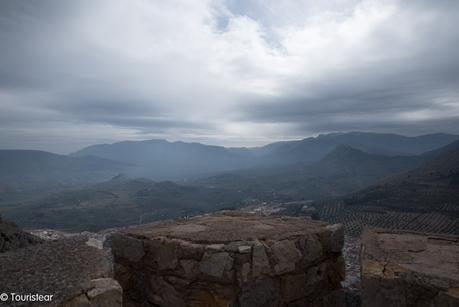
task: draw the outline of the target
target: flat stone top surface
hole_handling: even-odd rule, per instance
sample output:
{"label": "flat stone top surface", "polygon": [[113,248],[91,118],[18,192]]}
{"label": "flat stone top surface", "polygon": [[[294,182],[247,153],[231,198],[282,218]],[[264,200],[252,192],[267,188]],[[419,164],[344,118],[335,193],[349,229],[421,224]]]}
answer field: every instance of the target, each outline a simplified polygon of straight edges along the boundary
{"label": "flat stone top surface", "polygon": [[185,240],[197,243],[222,243],[236,241],[267,240],[282,240],[296,235],[301,236],[327,231],[325,227],[330,224],[325,222],[309,220],[304,218],[269,216],[262,216],[251,214],[228,212],[215,214],[198,216],[186,220],[182,220],[154,223],[127,228],[122,232],[132,235],[146,238],[165,237]]}
{"label": "flat stone top surface", "polygon": [[382,230],[378,229],[366,229],[362,236],[363,255],[363,260],[368,259],[391,264],[395,264],[399,269],[406,270],[435,278],[446,279],[452,281],[459,286],[459,237],[451,236],[443,236],[431,235],[407,232]]}
{"label": "flat stone top surface", "polygon": [[[7,293],[30,294],[54,294],[52,302],[49,306],[54,306],[91,288],[90,280],[111,275],[111,265],[109,259],[109,252],[86,245],[86,237],[81,236],[62,240],[54,241],[18,249],[0,254],[0,291]],[[9,302],[8,306],[15,306],[14,303]]]}

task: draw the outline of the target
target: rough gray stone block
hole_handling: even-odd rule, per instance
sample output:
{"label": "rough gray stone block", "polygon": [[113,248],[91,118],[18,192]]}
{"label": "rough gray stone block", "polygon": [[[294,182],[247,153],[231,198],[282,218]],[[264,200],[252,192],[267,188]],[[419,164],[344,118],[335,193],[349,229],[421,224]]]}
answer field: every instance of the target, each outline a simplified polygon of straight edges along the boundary
{"label": "rough gray stone block", "polygon": [[[340,282],[343,278],[344,264],[337,249],[342,241],[340,227],[330,227],[327,223],[300,218],[267,217],[232,212],[198,216],[185,221],[163,222],[131,227],[122,231],[117,235],[123,238],[114,241],[112,250],[115,261],[115,276],[122,285],[124,292],[124,299],[129,306],[155,306],[174,307],[187,306],[238,307],[292,306],[300,301],[305,302],[305,306],[319,306],[322,301],[330,300],[330,294],[341,288]],[[128,242],[128,247],[124,246],[119,242]]]}
{"label": "rough gray stone block", "polygon": [[459,306],[459,237],[421,234],[417,233],[376,229],[366,229],[362,236],[361,268],[362,280],[362,307],[384,307],[391,306],[398,307],[421,306]]}

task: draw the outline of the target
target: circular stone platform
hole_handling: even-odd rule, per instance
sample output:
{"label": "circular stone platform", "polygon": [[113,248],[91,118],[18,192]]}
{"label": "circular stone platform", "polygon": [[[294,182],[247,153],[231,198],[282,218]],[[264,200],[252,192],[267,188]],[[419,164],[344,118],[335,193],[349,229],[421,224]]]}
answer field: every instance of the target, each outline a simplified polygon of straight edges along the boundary
{"label": "circular stone platform", "polygon": [[128,228],[125,232],[135,236],[136,235],[147,238],[154,238],[159,236],[178,239],[185,240],[197,243],[222,243],[245,240],[282,240],[294,236],[303,236],[306,234],[316,234],[322,232],[328,223],[320,221],[306,220],[304,218],[284,217],[261,217],[257,215],[232,212],[225,212],[224,214],[212,215],[205,215],[185,220],[180,220],[168,222],[161,222]]}
{"label": "circular stone platform", "polygon": [[326,306],[325,302],[332,302],[332,306],[339,306],[340,282],[344,276],[344,263],[341,256],[341,250],[343,243],[343,228],[339,225],[330,225],[324,222],[292,217],[266,217],[236,212],[226,212],[195,217],[190,219],[155,223],[127,228],[112,236],[112,245],[115,262],[115,276],[122,285],[127,306],[155,305],[171,307],[180,306],[286,306],[294,303],[299,306],[314,304],[314,306]]}

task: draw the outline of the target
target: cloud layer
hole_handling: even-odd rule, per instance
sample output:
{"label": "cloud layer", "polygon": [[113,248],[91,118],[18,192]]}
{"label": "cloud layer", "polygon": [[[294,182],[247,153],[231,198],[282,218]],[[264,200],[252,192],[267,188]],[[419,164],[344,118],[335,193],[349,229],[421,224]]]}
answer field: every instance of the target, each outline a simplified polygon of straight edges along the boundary
{"label": "cloud layer", "polygon": [[459,31],[455,28],[459,15],[459,1],[335,0],[331,1],[237,0],[174,0],[170,1],[148,0],[84,0],[69,2],[53,0],[30,1],[5,0],[0,5],[0,147],[5,148],[37,148],[60,152],[68,152],[89,144],[129,139],[167,138],[226,145],[258,145],[281,139],[292,139],[325,132],[359,130],[416,134],[441,131],[459,134]]}

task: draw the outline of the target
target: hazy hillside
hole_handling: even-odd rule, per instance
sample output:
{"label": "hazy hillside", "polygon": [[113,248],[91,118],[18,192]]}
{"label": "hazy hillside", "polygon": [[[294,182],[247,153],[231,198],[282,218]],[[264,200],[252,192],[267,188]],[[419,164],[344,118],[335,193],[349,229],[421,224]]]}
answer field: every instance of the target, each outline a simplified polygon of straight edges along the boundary
{"label": "hazy hillside", "polygon": [[458,136],[445,134],[435,134],[413,137],[408,137],[392,134],[385,134],[352,132],[350,133],[337,133],[322,135],[297,141],[290,141],[273,143],[262,147],[248,148],[227,148],[219,146],[210,146],[197,143],[169,142],[165,140],[133,141],[96,145],[85,148],[72,154],[74,156],[80,157],[89,155],[132,164],[137,167],[130,168],[130,174],[134,176],[145,176],[155,179],[181,179],[185,177],[204,176],[226,171],[257,167],[266,167],[276,165],[286,165],[296,163],[314,162],[320,160],[337,146],[342,144],[350,146],[369,153],[392,156],[399,155],[413,155],[436,149],[458,139]]}
{"label": "hazy hillside", "polygon": [[419,167],[411,171],[393,177],[381,184],[376,185],[354,194],[345,201],[350,205],[371,205],[402,209],[425,210],[442,210],[454,212],[459,215],[459,142],[456,142],[444,148],[439,150],[435,153],[430,153],[426,156],[434,158],[426,161]]}
{"label": "hazy hillside", "polygon": [[0,201],[11,197],[16,194],[39,193],[77,185],[94,183],[104,181],[125,170],[128,165],[93,156],[81,157],[75,158],[41,151],[29,150],[0,150]]}
{"label": "hazy hillside", "polygon": [[419,156],[387,156],[365,152],[347,145],[339,145],[322,159],[318,162],[311,165],[306,169],[308,169],[322,175],[333,176],[355,175],[362,176],[366,175],[376,177],[411,169],[417,166],[424,159]]}
{"label": "hazy hillside", "polygon": [[339,196],[361,189],[375,183],[384,176],[411,169],[418,165],[424,158],[417,156],[386,156],[370,154],[346,145],[340,145],[319,161],[311,164],[299,163],[283,166],[259,168],[232,172],[197,180],[195,183],[200,185],[230,189],[242,192],[253,197],[264,199],[316,199]]}
{"label": "hazy hillside", "polygon": [[164,140],[132,141],[121,142],[112,144],[106,144],[90,146],[72,154],[72,156],[80,157],[91,155],[122,162],[130,163],[136,166],[129,172],[136,176],[140,175],[155,178],[177,178],[228,170],[243,168],[253,165],[252,154],[246,149],[228,149],[224,147],[204,145],[197,143],[171,142]]}
{"label": "hazy hillside", "polygon": [[442,161],[442,155],[447,155],[459,149],[459,140],[450,143],[447,145],[436,149],[431,151],[426,152],[421,155],[426,161],[426,163],[432,162],[435,161]]}
{"label": "hazy hillside", "polygon": [[307,162],[316,161],[320,159],[338,145],[345,144],[369,153],[384,155],[416,155],[442,147],[458,139],[459,136],[447,134],[430,134],[413,137],[409,137],[393,134],[368,133],[364,132],[352,132],[348,133],[337,133],[325,134],[297,141],[291,141],[274,143],[257,149],[256,152],[260,155],[264,155],[266,159],[270,159],[274,161],[300,161]]}
{"label": "hazy hillside", "polygon": [[347,234],[358,236],[364,227],[371,226],[392,229],[402,229],[423,232],[454,234],[459,235],[459,142],[457,141],[446,146],[419,156],[422,160],[421,165],[412,170],[385,178],[383,181],[342,198],[326,199],[315,202],[319,218],[334,223],[344,223]]}
{"label": "hazy hillside", "polygon": [[1,214],[17,223],[22,227],[31,228],[51,228],[67,230],[98,230],[111,227],[123,226],[163,219],[174,218],[215,210],[235,205],[239,203],[241,196],[233,191],[179,185],[171,182],[156,182],[146,179],[128,179],[122,176],[117,176],[110,181],[84,188],[58,193],[31,201],[0,207]]}

